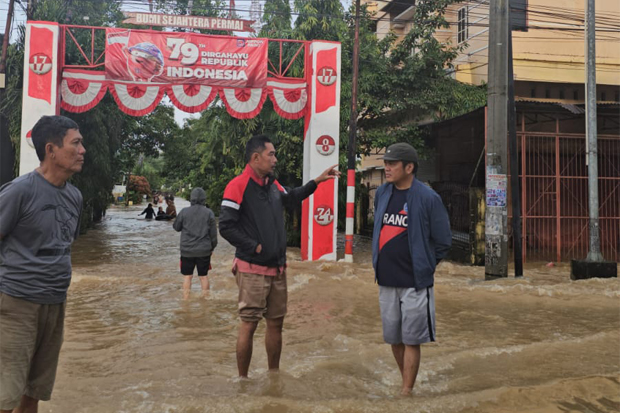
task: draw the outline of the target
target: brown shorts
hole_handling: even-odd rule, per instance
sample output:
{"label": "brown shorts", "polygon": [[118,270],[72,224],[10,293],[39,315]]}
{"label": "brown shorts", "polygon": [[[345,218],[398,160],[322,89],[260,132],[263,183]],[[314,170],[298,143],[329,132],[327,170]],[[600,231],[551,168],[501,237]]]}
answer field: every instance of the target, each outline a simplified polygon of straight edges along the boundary
{"label": "brown shorts", "polygon": [[63,339],[64,318],[66,303],[47,305],[36,304],[22,299],[16,298],[0,293],[0,410],[11,410],[17,407],[23,394],[34,399],[46,401],[50,400],[54,384],[58,362],[58,358]]}
{"label": "brown shorts", "polygon": [[263,318],[274,319],[286,316],[287,306],[287,290],[286,271],[276,276],[270,276],[257,274],[245,273],[238,271],[236,273],[236,281],[239,288],[239,313],[241,320],[249,322],[258,322]]}

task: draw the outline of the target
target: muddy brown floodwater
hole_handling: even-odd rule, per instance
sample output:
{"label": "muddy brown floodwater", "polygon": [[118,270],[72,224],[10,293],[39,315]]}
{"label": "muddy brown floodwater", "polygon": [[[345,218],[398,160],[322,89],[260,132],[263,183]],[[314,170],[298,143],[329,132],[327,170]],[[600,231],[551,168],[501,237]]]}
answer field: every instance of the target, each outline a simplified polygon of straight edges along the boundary
{"label": "muddy brown floodwater", "polygon": [[[137,216],[143,207],[111,208],[102,224],[75,242],[73,250],[74,275],[68,298],[65,339],[52,401],[41,404],[40,412],[71,413],[139,413],[260,412],[271,413],[438,412],[507,412],[620,412],[620,282],[616,278],[571,282],[567,264],[548,269],[543,263],[527,264],[525,278],[483,282],[484,269],[443,262],[436,274],[437,342],[423,346],[420,374],[411,398],[398,398],[400,379],[388,345],[382,342],[377,287],[374,283],[368,241],[358,240],[354,264],[323,262],[301,262],[299,250],[289,249],[289,312],[285,321],[284,342],[280,374],[268,374],[263,343],[264,321],[257,331],[249,382],[236,380],[235,344],[238,321],[236,313],[237,288],[230,272],[234,249],[222,239],[214,254],[210,297],[201,300],[198,279],[194,279],[191,299],[182,300],[178,247],[179,239],[170,222],[149,222]],[[180,199],[177,209],[189,205]]]}

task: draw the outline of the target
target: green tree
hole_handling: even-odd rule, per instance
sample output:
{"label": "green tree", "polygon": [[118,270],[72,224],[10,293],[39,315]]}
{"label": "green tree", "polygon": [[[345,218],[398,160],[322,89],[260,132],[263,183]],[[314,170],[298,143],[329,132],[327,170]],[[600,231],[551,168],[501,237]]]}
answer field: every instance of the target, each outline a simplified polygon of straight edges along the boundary
{"label": "green tree", "polygon": [[280,36],[286,34],[290,34],[292,28],[291,23],[291,8],[288,0],[266,0],[263,9],[263,19],[264,24],[261,36],[275,35],[277,32]]}
{"label": "green tree", "polygon": [[164,163],[164,157],[158,156],[156,157],[145,157],[142,162],[138,162],[132,171],[132,175],[144,176],[150,184],[151,189],[158,190],[161,188],[164,183],[163,173]]}
{"label": "green tree", "polygon": [[117,156],[121,166],[122,172],[127,173],[133,170],[136,165],[139,158],[146,157],[157,158],[167,142],[171,142],[179,133],[180,129],[174,119],[174,108],[168,105],[160,104],[150,113],[141,117],[128,117],[126,123],[124,139],[122,141]]}
{"label": "green tree", "polygon": [[[389,36],[383,41],[377,43],[381,54],[381,58],[372,60],[376,64],[371,71],[363,70],[360,75],[360,96],[358,104],[360,108],[358,124],[361,149],[365,153],[374,148],[381,148],[398,141],[407,141],[424,152],[423,136],[424,131],[417,127],[419,120],[428,118],[443,119],[456,116],[486,103],[486,89],[459,83],[450,77],[451,63],[463,46],[454,46],[440,42],[435,36],[436,30],[450,28],[445,18],[445,10],[455,0],[433,0],[417,3],[411,25],[412,29],[399,44],[395,44],[395,36]],[[367,63],[369,59],[360,57],[360,68]]]}
{"label": "green tree", "polygon": [[[362,153],[400,141],[410,142],[425,155],[424,130],[417,127],[419,120],[427,118],[439,119],[454,116],[484,104],[486,97],[484,89],[460,84],[450,77],[451,63],[459,49],[438,41],[433,35],[438,29],[447,27],[444,10],[453,0],[430,0],[418,4],[413,19],[414,29],[398,45],[393,34],[379,40],[374,33],[372,16],[364,6],[360,23],[360,61],[358,101],[359,114],[358,145],[357,152]],[[265,133],[272,138],[278,151],[277,177],[284,183],[294,186],[301,184],[303,132],[303,122],[282,119],[273,112],[271,102],[267,101],[261,113],[254,119],[240,121],[229,116],[221,102],[217,102],[200,117],[187,123],[175,145],[167,145],[164,150],[166,180],[175,178],[179,184],[201,186],[206,190],[209,204],[217,211],[226,184],[233,177],[241,172],[245,163],[243,151],[246,141],[254,134]],[[271,38],[341,41],[342,45],[340,131],[341,170],[345,170],[352,83],[352,59],[354,18],[351,9],[346,13],[339,0],[295,0],[294,5],[298,16],[292,29],[290,23],[290,12],[284,0],[269,0],[265,5],[264,25],[260,35]],[[288,66],[296,48],[282,48],[284,67]],[[304,68],[299,64],[293,64],[288,75],[302,77]],[[272,61],[278,61],[279,45],[270,45],[269,54]],[[341,193],[345,192],[346,180],[341,179]]]}
{"label": "green tree", "polygon": [[343,6],[339,0],[294,0],[295,10],[300,14],[295,21],[295,29],[294,33],[296,38],[302,40],[321,40],[342,41],[347,34],[347,26]]}

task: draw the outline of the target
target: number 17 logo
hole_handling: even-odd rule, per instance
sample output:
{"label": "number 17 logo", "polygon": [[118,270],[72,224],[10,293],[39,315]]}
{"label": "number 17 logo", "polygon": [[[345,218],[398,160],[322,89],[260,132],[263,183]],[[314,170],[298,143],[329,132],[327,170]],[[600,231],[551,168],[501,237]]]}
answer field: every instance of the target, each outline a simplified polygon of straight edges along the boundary
{"label": "number 17 logo", "polygon": [[31,56],[29,60],[29,67],[34,73],[39,75],[43,75],[47,73],[51,70],[52,66],[52,60],[46,55],[42,53],[38,53]]}
{"label": "number 17 logo", "polygon": [[318,70],[317,79],[321,84],[325,86],[329,86],[336,82],[337,78],[337,74],[336,70],[328,66],[324,66]]}

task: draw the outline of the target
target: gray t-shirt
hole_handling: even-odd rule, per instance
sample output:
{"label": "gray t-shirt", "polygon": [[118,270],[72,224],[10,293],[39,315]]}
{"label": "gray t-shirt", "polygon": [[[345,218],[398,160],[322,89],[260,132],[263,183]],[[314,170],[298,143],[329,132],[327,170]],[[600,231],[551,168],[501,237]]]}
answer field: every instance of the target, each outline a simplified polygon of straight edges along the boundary
{"label": "gray t-shirt", "polygon": [[61,187],[57,187],[49,182],[37,172],[33,171],[17,178],[0,188],[0,272],[0,292],[16,298],[21,298],[39,304],[56,304],[64,302],[71,278],[71,244],[77,238],[82,207],[82,195],[76,187],[68,183]]}

